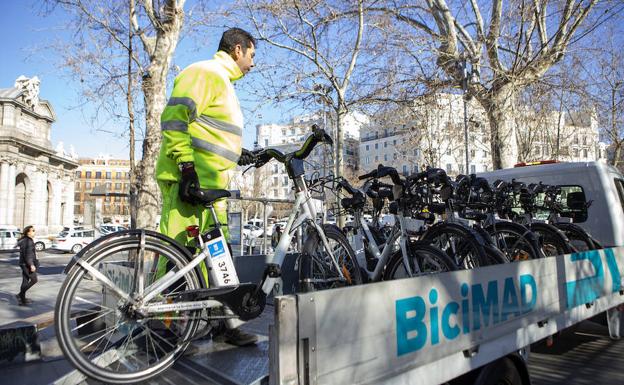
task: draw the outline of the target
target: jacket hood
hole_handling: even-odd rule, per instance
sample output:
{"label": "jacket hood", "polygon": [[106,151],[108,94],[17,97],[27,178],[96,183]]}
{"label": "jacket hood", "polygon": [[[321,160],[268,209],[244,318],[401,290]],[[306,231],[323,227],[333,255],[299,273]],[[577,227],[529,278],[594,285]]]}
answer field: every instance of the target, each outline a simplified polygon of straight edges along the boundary
{"label": "jacket hood", "polygon": [[226,71],[231,82],[233,82],[243,77],[244,75],[236,63],[229,54],[223,51],[219,51],[215,54],[214,59],[221,64]]}

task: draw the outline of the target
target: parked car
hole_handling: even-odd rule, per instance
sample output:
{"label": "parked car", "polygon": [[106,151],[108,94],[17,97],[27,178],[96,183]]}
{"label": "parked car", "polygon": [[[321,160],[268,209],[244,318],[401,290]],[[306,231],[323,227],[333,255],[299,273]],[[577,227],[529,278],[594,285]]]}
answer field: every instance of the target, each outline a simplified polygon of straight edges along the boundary
{"label": "parked car", "polygon": [[68,252],[77,253],[85,246],[92,242],[96,238],[95,229],[87,229],[81,226],[80,229],[72,228],[71,229],[66,227],[67,231],[65,230],[61,231],[58,236],[54,237],[52,241],[51,249]]}
{"label": "parked car", "polygon": [[52,243],[51,238],[48,236],[35,236],[34,243],[35,241],[35,247],[36,251],[43,251],[51,247]]}
{"label": "parked car", "polygon": [[124,226],[112,224],[101,224],[99,228],[101,235],[105,235],[116,232],[127,230]]}
{"label": "parked car", "polygon": [[21,232],[16,229],[12,227],[10,228],[0,228],[0,250],[11,250],[15,248],[18,240],[21,236]]}
{"label": "parked car", "polygon": [[244,237],[251,238],[257,238],[263,235],[264,231],[260,228],[257,226],[249,224],[244,224],[242,232]]}

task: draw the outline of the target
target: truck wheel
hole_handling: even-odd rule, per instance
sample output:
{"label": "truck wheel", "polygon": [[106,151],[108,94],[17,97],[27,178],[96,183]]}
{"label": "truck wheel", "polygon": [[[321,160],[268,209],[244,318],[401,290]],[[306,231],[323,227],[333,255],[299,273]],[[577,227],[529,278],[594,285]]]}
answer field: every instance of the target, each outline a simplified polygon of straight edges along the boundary
{"label": "truck wheel", "polygon": [[523,383],[522,378],[515,365],[511,359],[504,357],[485,366],[480,372],[474,383],[476,385],[522,385]]}
{"label": "truck wheel", "polygon": [[35,250],[37,251],[41,251],[45,250],[45,244],[42,242],[36,242],[35,245]]}

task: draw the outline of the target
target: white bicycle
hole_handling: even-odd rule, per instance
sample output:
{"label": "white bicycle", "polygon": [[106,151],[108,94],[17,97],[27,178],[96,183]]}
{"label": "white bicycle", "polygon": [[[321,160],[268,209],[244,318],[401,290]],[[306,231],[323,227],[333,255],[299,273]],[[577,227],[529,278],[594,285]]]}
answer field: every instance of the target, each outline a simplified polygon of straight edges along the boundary
{"label": "white bicycle", "polygon": [[[228,190],[200,190],[196,197],[209,211],[217,226],[201,235],[196,225],[186,229],[190,237],[195,239],[198,252],[193,256],[186,248],[167,236],[148,230],[132,230],[115,233],[99,239],[78,253],[66,268],[67,276],[58,295],[55,312],[55,328],[60,347],[71,364],[87,376],[106,383],[132,383],[152,378],[170,367],[182,354],[193,339],[206,334],[212,320],[223,319],[231,328],[262,314],[268,296],[281,275],[281,267],[295,231],[304,225],[306,235],[298,265],[301,290],[318,290],[362,283],[362,276],[354,253],[345,237],[337,227],[316,223],[317,216],[304,176],[303,161],[318,143],[333,143],[323,129],[313,126],[313,133],[298,151],[286,154],[274,149],[267,149],[256,152],[256,168],[273,159],[284,164],[295,186],[295,202],[286,227],[259,283],[240,283],[225,239],[212,205],[215,200],[230,196]],[[166,258],[167,274],[158,276],[156,266],[160,258]],[[206,262],[210,285],[205,282],[200,267],[202,261]]]}

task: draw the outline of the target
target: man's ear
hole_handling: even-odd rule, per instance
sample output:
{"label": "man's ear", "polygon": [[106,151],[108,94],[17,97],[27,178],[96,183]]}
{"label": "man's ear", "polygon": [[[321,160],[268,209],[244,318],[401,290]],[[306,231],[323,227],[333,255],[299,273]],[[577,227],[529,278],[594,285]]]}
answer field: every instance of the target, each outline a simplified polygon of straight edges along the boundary
{"label": "man's ear", "polygon": [[234,49],[234,60],[237,60],[243,56],[243,52],[242,47],[240,44],[237,44]]}

